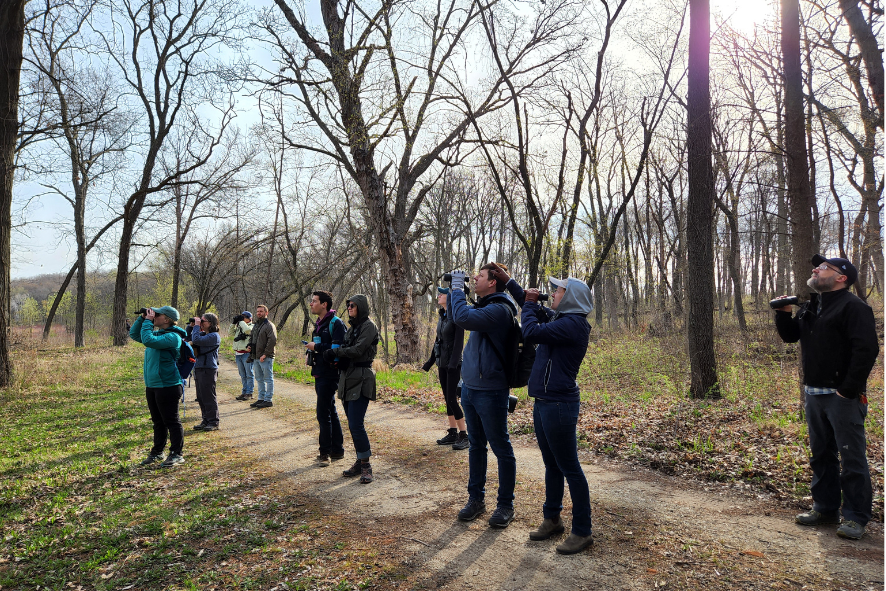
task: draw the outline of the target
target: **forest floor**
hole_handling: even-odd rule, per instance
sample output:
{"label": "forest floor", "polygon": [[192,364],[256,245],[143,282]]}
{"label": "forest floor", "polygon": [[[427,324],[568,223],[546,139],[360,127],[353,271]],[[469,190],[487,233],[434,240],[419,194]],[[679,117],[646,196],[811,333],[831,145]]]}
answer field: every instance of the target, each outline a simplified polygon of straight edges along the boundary
{"label": "forest floor", "polygon": [[[316,465],[316,425],[312,411],[316,397],[312,387],[277,379],[274,408],[258,411],[232,399],[240,384],[234,364],[225,363],[220,373],[223,429],[216,436],[262,460],[291,484],[293,493],[313,498],[329,513],[352,525],[345,533],[350,544],[363,539],[381,540],[380,551],[402,564],[404,580],[394,585],[399,588],[490,589],[883,589],[883,523],[871,523],[864,539],[853,543],[836,537],[836,527],[804,528],[793,523],[794,510],[784,507],[777,498],[739,492],[724,485],[700,483],[636,467],[615,464],[585,451],[582,460],[592,493],[595,546],[578,556],[558,556],[553,548],[560,541],[529,542],[527,533],[540,522],[544,487],[544,470],[539,451],[530,434],[514,437],[518,468],[516,519],[506,531],[492,530],[483,519],[465,525],[454,518],[466,499],[467,454],[433,444],[442,431],[443,420],[420,411],[382,402],[370,405],[366,421],[373,447],[374,482],[366,486],[340,476],[353,457],[324,468]],[[490,453],[489,497],[494,499],[496,484],[494,462]],[[564,517],[570,515],[569,499],[565,499]]]}

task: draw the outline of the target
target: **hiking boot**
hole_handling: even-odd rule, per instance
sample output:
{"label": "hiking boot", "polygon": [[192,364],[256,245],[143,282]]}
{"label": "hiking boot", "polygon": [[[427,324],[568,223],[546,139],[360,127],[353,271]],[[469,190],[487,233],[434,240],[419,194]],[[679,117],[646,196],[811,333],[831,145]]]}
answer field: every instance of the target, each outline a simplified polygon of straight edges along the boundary
{"label": "hiking boot", "polygon": [[451,445],[455,443],[457,438],[457,429],[453,428],[449,428],[447,434],[442,438],[437,440],[436,443],[439,445]]}
{"label": "hiking boot", "polygon": [[343,450],[341,453],[337,454],[330,454],[330,457],[331,461],[337,461],[343,459],[345,455]]}
{"label": "hiking boot", "polygon": [[529,533],[530,540],[537,541],[546,540],[555,535],[564,532],[565,530],[562,519],[558,517],[555,519],[544,519],[538,529]]}
{"label": "hiking boot", "polygon": [[171,452],[163,462],[160,466],[166,468],[175,466],[184,463],[184,459],[182,455],[177,453]]}
{"label": "hiking boot", "polygon": [[566,555],[573,554],[580,552],[593,544],[592,535],[584,536],[579,536],[573,533],[571,533],[564,542],[557,546],[556,549],[557,553]]}
{"label": "hiking boot", "polygon": [[455,441],[452,446],[452,450],[461,450],[468,449],[470,444],[468,438],[467,433],[463,431],[458,433]]}
{"label": "hiking boot", "polygon": [[470,498],[462,510],[459,511],[458,518],[461,521],[472,521],[486,511],[485,502],[482,500]]}
{"label": "hiking boot", "polygon": [[213,431],[218,431],[219,429],[219,425],[217,424],[208,424],[204,426],[203,431],[208,431],[206,432]]}
{"label": "hiking boot", "polygon": [[358,459],[351,468],[347,469],[342,472],[343,476],[348,477],[352,477],[360,475],[362,472],[361,465],[361,461]]}
{"label": "hiking boot", "polygon": [[503,529],[508,527],[508,526],[513,520],[515,516],[515,512],[514,508],[501,507],[497,507],[489,519],[488,522],[490,526]]}
{"label": "hiking boot", "polygon": [[795,522],[802,525],[811,526],[830,524],[836,524],[840,523],[840,520],[838,511],[828,512],[820,512],[813,509],[805,513],[798,514],[795,518]]}
{"label": "hiking boot", "polygon": [[252,394],[240,394],[242,395],[236,397],[236,400],[243,401],[249,400],[253,398]]}
{"label": "hiking boot", "polygon": [[147,458],[140,463],[141,466],[146,466],[152,464],[156,462],[162,462],[164,458],[162,454],[156,454],[150,453]]}
{"label": "hiking boot", "polygon": [[329,455],[325,454],[319,454],[316,458],[317,463],[322,467],[325,467],[330,465],[330,459]]}
{"label": "hiking boot", "polygon": [[193,430],[198,431],[202,431],[206,429],[207,425],[204,421],[200,423],[193,426]]}
{"label": "hiking boot", "polygon": [[372,469],[370,463],[366,462],[361,462],[361,474],[359,482],[362,484],[367,484],[373,482],[373,476]]}
{"label": "hiking boot", "polygon": [[837,530],[837,536],[848,539],[857,540],[863,536],[865,532],[865,526],[853,521],[844,521]]}

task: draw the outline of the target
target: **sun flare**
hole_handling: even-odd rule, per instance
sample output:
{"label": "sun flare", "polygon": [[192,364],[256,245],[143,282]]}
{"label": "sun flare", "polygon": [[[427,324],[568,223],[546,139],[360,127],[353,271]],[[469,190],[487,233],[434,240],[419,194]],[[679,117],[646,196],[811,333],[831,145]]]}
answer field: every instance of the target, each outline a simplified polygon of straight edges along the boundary
{"label": "sun flare", "polygon": [[752,36],[755,26],[760,26],[776,17],[778,4],[773,0],[711,0],[711,11],[716,23],[723,22],[743,35]]}

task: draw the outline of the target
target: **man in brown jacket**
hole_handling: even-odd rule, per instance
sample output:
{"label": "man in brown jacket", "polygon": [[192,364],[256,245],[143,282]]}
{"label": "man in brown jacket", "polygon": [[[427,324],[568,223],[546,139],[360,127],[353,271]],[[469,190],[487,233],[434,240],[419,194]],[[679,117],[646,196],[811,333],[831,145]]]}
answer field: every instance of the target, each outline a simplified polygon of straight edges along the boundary
{"label": "man in brown jacket", "polygon": [[262,304],[256,307],[256,318],[247,349],[253,362],[253,367],[258,393],[258,400],[249,406],[259,409],[273,406],[272,400],[274,383],[273,378],[273,362],[277,337],[276,327],[268,318],[268,308]]}

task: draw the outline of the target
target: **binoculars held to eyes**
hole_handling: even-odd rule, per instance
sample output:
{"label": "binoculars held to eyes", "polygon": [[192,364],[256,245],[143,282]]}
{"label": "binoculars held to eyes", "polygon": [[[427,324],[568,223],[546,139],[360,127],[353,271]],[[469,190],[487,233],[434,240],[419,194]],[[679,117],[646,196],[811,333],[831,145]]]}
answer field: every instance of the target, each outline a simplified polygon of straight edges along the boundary
{"label": "binoculars held to eyes", "polygon": [[143,315],[147,313],[148,308],[140,308],[137,312],[133,312],[133,314],[138,315]]}

